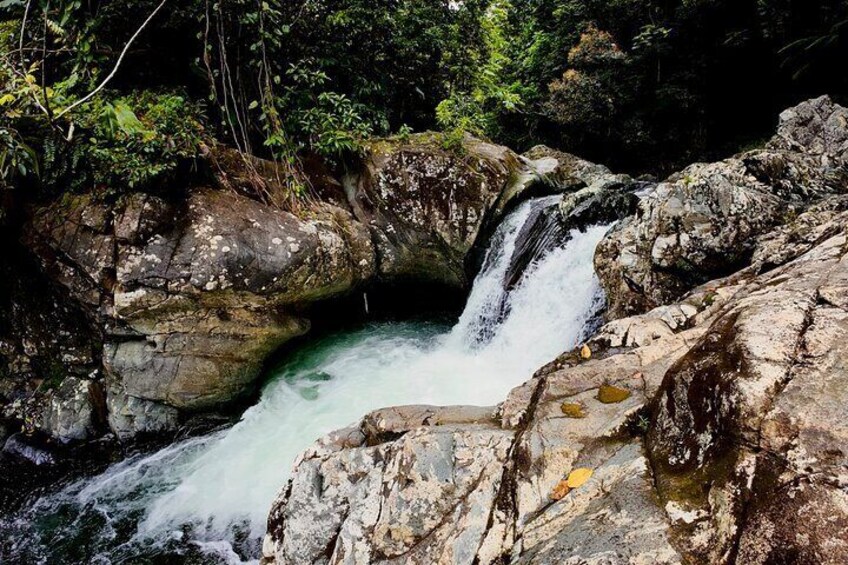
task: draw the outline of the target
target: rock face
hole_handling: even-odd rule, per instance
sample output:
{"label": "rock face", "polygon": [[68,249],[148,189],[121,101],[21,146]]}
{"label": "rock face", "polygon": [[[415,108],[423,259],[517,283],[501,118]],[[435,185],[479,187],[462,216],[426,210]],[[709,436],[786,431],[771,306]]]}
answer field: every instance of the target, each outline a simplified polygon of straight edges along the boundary
{"label": "rock face", "polygon": [[693,165],[660,184],[652,194],[643,200],[636,215],[618,226],[613,236],[605,239],[596,254],[596,269],[608,291],[610,318],[637,313],[677,299],[687,291],[715,277],[730,274],[749,264],[755,238],[790,220],[813,203],[829,195],[844,193],[848,187],[848,174],[844,168],[848,112],[824,97],[803,104],[782,114],[778,133],[765,149],[747,152],[717,163]]}
{"label": "rock face", "polygon": [[528,164],[508,149],[466,137],[461,153],[442,148],[439,136],[421,133],[406,140],[385,140],[373,143],[367,147],[362,172],[347,178],[345,184],[348,200],[357,219],[370,228],[377,251],[379,276],[388,279],[406,278],[463,286],[468,284],[465,260],[487,218],[501,197],[510,192],[517,177],[528,169]]}
{"label": "rock face", "polygon": [[[848,506],[844,491],[847,374],[842,363],[848,328],[848,303],[844,298],[848,282],[848,213],[825,222],[839,232],[782,266],[758,276],[753,268],[701,287],[678,303],[607,324],[589,344],[593,359],[583,361],[577,352],[564,355],[514,391],[500,407],[489,409],[408,407],[378,411],[351,428],[332,434],[302,456],[286,489],[274,505],[264,548],[266,563],[386,562],[400,559],[408,563],[493,563],[502,560],[519,563],[770,563],[778,555],[796,555],[801,562],[841,563],[847,558]],[[592,478],[557,501],[553,495],[557,486],[576,468],[592,468]],[[611,401],[602,394],[605,386],[627,391]],[[647,458],[641,445],[646,432]]]}
{"label": "rock face", "polygon": [[[404,139],[374,141],[367,149],[359,173],[336,183],[347,190],[343,197],[309,202],[296,214],[250,197],[242,170],[225,171],[226,151],[214,160],[220,188],[196,188],[166,196],[136,192],[116,197],[102,192],[68,195],[34,209],[24,230],[23,245],[48,277],[46,285],[61,307],[47,312],[69,309],[66,335],[40,355],[61,367],[74,359],[62,353],[73,345],[81,367],[70,372],[93,383],[99,399],[93,421],[85,404],[64,389],[51,393],[69,371],[59,370],[46,391],[30,384],[44,379],[44,367],[32,367],[22,341],[0,341],[0,362],[15,369],[20,387],[8,385],[10,400],[21,399],[6,415],[29,420],[58,439],[84,439],[98,434],[106,424],[119,437],[174,429],[182,412],[215,408],[250,390],[267,356],[282,344],[309,331],[311,306],[339,297],[367,284],[408,280],[462,287],[468,283],[467,258],[511,203],[533,184],[555,185],[545,177],[560,165],[550,156],[537,163],[498,146],[467,137],[461,150],[446,151],[437,135],[423,134]],[[16,323],[0,330],[0,336],[14,336],[20,327],[42,327],[37,323]],[[281,183],[269,183],[271,203],[285,200]],[[14,311],[17,298],[3,308]],[[71,423],[74,406],[79,420]]]}
{"label": "rock face", "polygon": [[846,253],[846,215],[835,220],[842,229],[797,260],[752,281],[724,308],[705,336],[665,377],[654,407],[654,419],[648,435],[648,446],[662,500],[693,518],[678,527],[683,549],[694,559],[712,562],[769,563],[782,556],[798,556],[801,562],[842,563],[848,560],[848,497],[844,491],[848,429],[845,425],[848,377],[844,361],[848,321],[848,257]]}
{"label": "rock face", "polygon": [[[848,203],[840,179],[844,148],[833,117],[843,110],[818,99],[784,114],[780,132],[767,150],[686,171],[699,175],[697,182],[683,182],[685,175],[662,184],[636,217],[607,237],[607,249],[623,249],[624,233],[633,239],[631,264],[623,252],[607,264],[604,280],[614,293],[643,264],[653,285],[636,298],[623,297],[617,307],[648,311],[608,322],[587,345],[589,352],[567,352],[544,368],[495,408],[402,407],[374,412],[352,427],[331,434],[302,455],[272,509],[263,550],[264,563],[777,563],[845,563],[848,559],[848,499],[846,495],[848,378],[845,366],[848,318]],[[709,283],[663,272],[639,254],[657,246],[659,226],[677,225],[672,254],[691,250],[693,234],[711,234],[696,249],[718,249],[719,241],[744,247],[744,261],[731,253]],[[575,469],[591,469],[590,479],[569,489],[567,480]],[[776,219],[777,207],[798,202],[799,213]],[[707,252],[692,262],[708,276]],[[751,171],[765,168],[771,176],[753,180]],[[766,218],[743,218],[743,211],[756,211]],[[819,133],[802,136],[801,126]]]}

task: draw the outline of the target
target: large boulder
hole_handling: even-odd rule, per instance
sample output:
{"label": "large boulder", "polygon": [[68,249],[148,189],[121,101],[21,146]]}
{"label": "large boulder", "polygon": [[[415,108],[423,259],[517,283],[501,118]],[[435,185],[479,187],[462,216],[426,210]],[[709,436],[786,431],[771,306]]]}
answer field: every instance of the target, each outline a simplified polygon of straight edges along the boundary
{"label": "large boulder", "polygon": [[[555,158],[538,162],[518,156],[506,148],[466,137],[459,148],[446,149],[438,134],[423,134],[404,139],[377,140],[367,145],[358,174],[332,184],[324,170],[318,193],[331,192],[325,199],[307,198],[292,213],[277,205],[286,201],[285,185],[270,178],[257,193],[249,181],[251,175],[280,173],[272,164],[253,159],[250,171],[233,153],[218,149],[211,154],[218,188],[200,187],[158,195],[136,192],[117,197],[107,192],[69,194],[34,209],[24,232],[24,246],[37,260],[56,296],[83,314],[76,331],[96,347],[82,376],[93,379],[105,393],[106,424],[120,437],[172,429],[179,420],[177,411],[207,410],[221,405],[250,390],[270,353],[286,342],[309,331],[312,307],[341,297],[365,285],[386,282],[438,283],[462,289],[469,281],[468,258],[517,198],[559,165]],[[36,404],[25,398],[10,414],[22,418],[52,409],[50,396]],[[2,342],[3,363],[18,363],[20,345]],[[51,416],[46,430],[64,439],[66,426]],[[88,415],[80,403],[79,428],[88,430]],[[73,403],[65,403],[62,412],[65,421]]]}
{"label": "large boulder", "polygon": [[409,279],[434,282],[460,287],[467,286],[469,280],[465,262],[481,231],[495,209],[502,210],[506,200],[516,196],[523,184],[521,177],[529,171],[529,163],[508,149],[466,136],[461,147],[446,149],[441,135],[428,133],[414,135],[407,139],[395,138],[367,143],[361,171],[345,178],[345,187],[350,205],[356,218],[370,228],[377,251],[379,276],[384,279]]}
{"label": "large boulder", "polygon": [[653,415],[647,443],[662,503],[677,515],[689,517],[673,524],[682,549],[693,562],[730,563],[770,563],[791,555],[793,562],[844,563],[848,558],[848,498],[844,491],[848,431],[846,427],[848,378],[844,361],[848,322],[848,257],[846,251],[848,220],[844,214],[837,222],[841,229],[798,259],[746,283],[712,323],[707,333],[666,375],[652,409]]}
{"label": "large boulder", "polygon": [[206,408],[226,402],[244,392],[259,373],[266,356],[284,342],[309,330],[309,321],[296,312],[297,307],[344,293],[372,276],[375,259],[368,232],[345,211],[329,206],[316,206],[305,219],[230,192],[203,189],[192,192],[185,202],[172,204],[152,195],[130,194],[113,203],[88,195],[69,197],[36,212],[28,234],[31,248],[37,251],[46,268],[85,307],[104,335],[103,363],[108,376],[129,397],[189,409]]}
{"label": "large boulder", "polygon": [[788,221],[822,198],[848,191],[848,178],[844,158],[848,124],[846,111],[825,97],[804,103],[782,114],[778,133],[765,149],[751,151],[717,163],[693,165],[663,182],[643,200],[635,216],[619,225],[598,247],[595,264],[609,299],[609,317],[614,318],[640,312],[677,299],[690,289],[713,278],[737,271],[750,264],[755,238]]}
{"label": "large boulder", "polygon": [[[846,561],[848,512],[844,491],[846,403],[842,349],[848,335],[848,241],[848,214],[835,214],[814,232],[835,234],[788,258],[771,257],[768,273],[752,268],[697,288],[680,302],[608,323],[587,345],[592,354],[570,351],[543,368],[495,409],[405,407],[376,411],[356,425],[323,438],[297,461],[290,482],[273,505],[263,550],[265,563],[409,562],[550,563],[769,563],[788,555],[796,562],[839,563]],[[575,469],[592,469],[590,480],[569,489],[562,485]],[[764,236],[754,246],[764,256],[774,240]]]}

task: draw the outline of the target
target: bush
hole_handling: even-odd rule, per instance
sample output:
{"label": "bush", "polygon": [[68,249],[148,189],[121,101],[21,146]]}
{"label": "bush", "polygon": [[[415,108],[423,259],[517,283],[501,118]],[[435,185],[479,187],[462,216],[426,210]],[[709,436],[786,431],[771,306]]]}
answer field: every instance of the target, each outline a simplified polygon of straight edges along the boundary
{"label": "bush", "polygon": [[181,168],[192,164],[198,153],[205,136],[202,124],[203,114],[200,107],[177,92],[138,91],[125,96],[105,96],[95,98],[78,113],[70,143],[50,135],[44,141],[45,184],[61,191],[63,182],[69,182],[71,188],[84,189],[93,185],[119,192],[128,188],[137,189],[160,187],[174,177]]}

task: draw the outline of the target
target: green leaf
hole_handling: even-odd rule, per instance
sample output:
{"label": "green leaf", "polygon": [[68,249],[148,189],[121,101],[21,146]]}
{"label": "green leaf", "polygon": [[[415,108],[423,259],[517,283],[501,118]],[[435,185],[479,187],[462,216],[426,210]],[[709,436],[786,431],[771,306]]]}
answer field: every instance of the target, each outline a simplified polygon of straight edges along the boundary
{"label": "green leaf", "polygon": [[117,125],[120,130],[129,135],[148,132],[142,123],[137,117],[130,107],[123,103],[118,102],[114,107],[114,112]]}

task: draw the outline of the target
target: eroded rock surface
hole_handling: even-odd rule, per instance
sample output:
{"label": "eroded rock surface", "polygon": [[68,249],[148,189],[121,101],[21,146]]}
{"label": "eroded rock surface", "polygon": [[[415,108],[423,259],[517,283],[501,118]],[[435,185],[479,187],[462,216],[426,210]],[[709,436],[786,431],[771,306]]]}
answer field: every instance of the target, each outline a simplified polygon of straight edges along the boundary
{"label": "eroded rock surface", "polygon": [[[5,411],[9,417],[28,420],[58,438],[80,439],[101,433],[106,424],[119,437],[174,428],[181,412],[215,408],[250,390],[268,355],[282,344],[310,330],[310,308],[376,282],[412,281],[462,287],[468,284],[467,258],[516,198],[559,166],[555,157],[535,162],[499,146],[466,137],[460,150],[445,150],[439,135],[423,134],[406,139],[374,141],[368,148],[358,175],[336,183],[334,197],[305,203],[296,214],[282,210],[273,203],[285,200],[283,184],[269,180],[266,200],[252,195],[240,160],[225,150],[213,154],[218,188],[198,187],[168,195],[135,192],[116,197],[104,192],[69,194],[35,209],[24,233],[24,245],[48,276],[49,297],[62,308],[45,309],[45,321],[69,310],[84,321],[57,337],[0,341],[0,368],[7,365],[17,380],[4,385],[11,400]],[[87,410],[81,402],[64,402],[59,421],[52,391],[69,372],[92,381],[100,392],[99,415],[92,431]],[[81,365],[78,369],[57,371],[48,379],[42,376],[51,367],[33,366],[34,352],[43,350],[37,357]],[[79,427],[68,435],[66,424],[71,406],[79,406]],[[23,324],[0,330],[0,336],[14,335]],[[28,307],[21,317],[35,318],[41,310]],[[274,167],[255,161],[257,172]]]}
{"label": "eroded rock surface", "polygon": [[848,127],[848,111],[824,97],[802,104],[782,114],[778,133],[764,149],[751,151],[717,163],[695,164],[659,184],[655,191],[643,200],[636,215],[618,226],[598,247],[595,266],[608,292],[610,318],[638,313],[675,300],[696,286],[718,276],[728,275],[750,264],[756,238],[790,221],[808,207],[826,197],[848,191],[848,173],[844,165]]}
{"label": "eroded rock surface", "polygon": [[[617,251],[601,273],[620,311],[641,312],[609,322],[581,349],[561,355],[494,409],[404,407],[373,412],[355,426],[327,436],[298,459],[290,482],[274,504],[263,549],[265,563],[719,563],[843,563],[848,561],[847,374],[844,361],[848,332],[848,220],[844,190],[843,111],[822,98],[783,114],[780,132],[767,149],[712,165],[696,165],[661,185],[636,216],[607,238],[606,247]],[[562,487],[575,469],[591,469],[590,480],[571,489]],[[691,269],[676,272],[662,261],[692,253]]]}
{"label": "eroded rock surface", "polygon": [[509,149],[467,137],[461,150],[445,150],[439,135],[419,134],[407,140],[383,140],[369,144],[361,173],[347,177],[345,184],[348,199],[356,217],[370,229],[377,249],[379,276],[390,279],[405,278],[464,286],[468,284],[465,260],[490,214],[502,209],[506,201],[514,197],[520,188],[518,178],[523,174],[533,175],[527,163]]}
{"label": "eroded rock surface", "polygon": [[[360,424],[322,440],[297,463],[292,480],[273,507],[264,552],[267,563],[379,563],[400,560],[406,563],[691,563],[769,563],[778,555],[796,555],[803,562],[841,563],[846,559],[848,508],[845,504],[846,384],[842,350],[847,337],[848,221],[839,214],[825,229],[839,232],[759,276],[753,269],[701,286],[678,303],[609,323],[587,345],[594,354],[587,360],[578,352],[565,354],[517,389],[496,409],[410,407],[385,410],[367,416]],[[558,484],[576,468],[593,469],[591,480],[558,500],[553,495]],[[628,391],[614,402],[600,400],[603,386]],[[455,472],[461,462],[466,474]]]}

